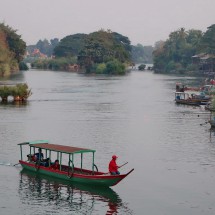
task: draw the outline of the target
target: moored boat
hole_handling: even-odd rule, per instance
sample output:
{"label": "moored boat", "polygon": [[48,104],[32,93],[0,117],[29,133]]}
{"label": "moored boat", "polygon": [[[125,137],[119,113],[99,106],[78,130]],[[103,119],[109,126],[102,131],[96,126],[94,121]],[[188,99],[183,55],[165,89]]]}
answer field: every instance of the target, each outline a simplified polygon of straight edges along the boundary
{"label": "moored boat", "polygon": [[[23,168],[24,169],[36,172],[38,174],[43,174],[65,180],[73,182],[77,182],[81,183],[92,184],[109,187],[109,186],[113,186],[119,183],[123,179],[131,173],[134,169],[130,170],[128,173],[119,175],[110,175],[109,173],[99,172],[97,167],[94,162],[95,150],[75,147],[66,146],[54,144],[50,144],[45,140],[41,140],[35,141],[21,143],[17,144],[20,146],[21,158],[19,161]],[[92,159],[92,169],[90,170],[83,168],[83,155],[87,154],[91,153]],[[36,149],[45,150],[45,155],[46,159],[36,161],[33,158],[36,153]],[[59,161],[59,168],[55,169],[51,168],[51,160],[54,153]],[[23,146],[29,146],[29,153],[27,156],[27,160],[24,159],[23,154]],[[75,157],[79,154],[81,158],[80,161],[80,167],[75,167]],[[65,164],[65,160],[67,160],[69,164]],[[42,160],[46,161],[46,163]]]}
{"label": "moored boat", "polygon": [[190,95],[189,93],[181,92],[175,92],[175,102],[179,104],[193,105],[196,106],[202,105],[206,105],[211,99],[209,96],[201,95],[192,94]]}

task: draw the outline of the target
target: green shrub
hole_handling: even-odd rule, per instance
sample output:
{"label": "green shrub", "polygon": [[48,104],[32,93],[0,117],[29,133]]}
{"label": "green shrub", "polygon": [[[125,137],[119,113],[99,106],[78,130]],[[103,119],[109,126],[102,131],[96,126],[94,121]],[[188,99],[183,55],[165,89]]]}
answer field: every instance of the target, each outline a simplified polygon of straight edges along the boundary
{"label": "green shrub", "polygon": [[22,61],[22,62],[19,63],[19,69],[22,70],[28,70],[29,69],[26,63]]}
{"label": "green shrub", "polygon": [[102,64],[98,64],[96,67],[96,74],[104,74],[106,70],[106,64],[104,63],[100,63]]}
{"label": "green shrub", "polygon": [[7,101],[8,97],[9,96],[13,96],[15,101],[25,101],[32,93],[30,89],[28,89],[28,85],[26,84],[18,84],[14,86],[9,86],[3,85],[5,86],[0,86],[0,96],[2,100],[3,101]]}
{"label": "green shrub", "polygon": [[117,60],[116,59],[111,61],[110,61],[106,63],[106,73],[112,75],[121,75],[125,74],[125,68],[124,64],[123,64]]}
{"label": "green shrub", "polygon": [[146,65],[144,64],[142,64],[138,66],[138,70],[142,71],[145,70]]}
{"label": "green shrub", "polygon": [[65,57],[61,57],[63,58],[49,59],[38,59],[35,61],[31,63],[32,67],[40,69],[44,69],[57,70],[68,70],[68,66],[76,63],[77,61],[78,60],[74,57],[67,58]]}

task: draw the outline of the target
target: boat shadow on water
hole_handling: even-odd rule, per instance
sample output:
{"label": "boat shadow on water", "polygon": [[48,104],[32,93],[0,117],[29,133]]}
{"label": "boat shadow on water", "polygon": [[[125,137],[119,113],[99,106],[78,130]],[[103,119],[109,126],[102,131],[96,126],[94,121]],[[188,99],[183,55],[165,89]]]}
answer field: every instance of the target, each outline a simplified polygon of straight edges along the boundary
{"label": "boat shadow on water", "polygon": [[128,207],[127,203],[123,203],[121,199],[117,193],[108,187],[101,187],[66,181],[50,177],[45,175],[41,176],[34,172],[23,169],[20,174],[19,194],[23,204],[33,204],[30,206],[37,206],[37,213],[38,211],[38,205],[40,205],[42,211],[47,209],[43,207],[48,207],[48,209],[51,213],[60,210],[62,214],[68,214],[68,212],[75,212],[75,214],[94,214],[101,210],[105,209],[106,215],[117,214],[133,214],[132,211]]}

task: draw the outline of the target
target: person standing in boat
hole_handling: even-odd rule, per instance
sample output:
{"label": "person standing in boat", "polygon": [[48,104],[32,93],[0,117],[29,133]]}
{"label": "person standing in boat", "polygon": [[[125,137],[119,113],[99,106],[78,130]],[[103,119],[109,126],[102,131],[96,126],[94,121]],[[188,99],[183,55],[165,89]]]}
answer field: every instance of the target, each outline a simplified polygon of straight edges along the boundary
{"label": "person standing in boat", "polygon": [[114,156],[113,154],[112,159],[109,164],[109,171],[111,175],[119,175],[120,173],[118,170],[119,167],[118,167],[116,163],[116,159],[118,158],[115,154]]}

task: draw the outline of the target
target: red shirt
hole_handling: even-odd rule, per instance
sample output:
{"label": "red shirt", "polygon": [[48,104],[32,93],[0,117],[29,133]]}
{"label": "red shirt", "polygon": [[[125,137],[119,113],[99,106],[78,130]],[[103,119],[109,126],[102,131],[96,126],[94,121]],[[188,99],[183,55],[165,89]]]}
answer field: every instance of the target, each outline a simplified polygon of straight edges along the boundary
{"label": "red shirt", "polygon": [[112,159],[109,164],[109,172],[114,172],[118,171],[118,167],[116,163],[116,160]]}
{"label": "red shirt", "polygon": [[54,164],[49,167],[52,169],[59,170],[60,169],[60,165],[58,164]]}

